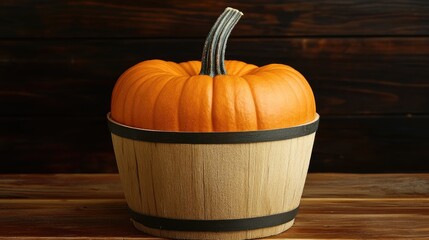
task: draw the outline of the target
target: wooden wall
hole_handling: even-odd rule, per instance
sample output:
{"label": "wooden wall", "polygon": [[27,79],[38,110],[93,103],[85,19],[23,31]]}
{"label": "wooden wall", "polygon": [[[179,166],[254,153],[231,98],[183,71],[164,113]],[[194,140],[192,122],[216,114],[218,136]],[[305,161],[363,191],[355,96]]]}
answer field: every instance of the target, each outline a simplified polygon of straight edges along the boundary
{"label": "wooden wall", "polygon": [[238,8],[245,14],[233,32],[227,50],[227,59],[237,59],[260,65],[276,62],[293,66],[305,75],[313,88],[321,118],[310,169],[315,172],[429,172],[429,2],[425,0],[310,0],[241,0],[231,1],[209,0],[126,1],[20,0],[2,0],[0,6],[0,173],[49,172],[116,172],[116,167],[105,117],[109,109],[110,94],[117,78],[126,69],[139,61],[155,58],[177,61],[199,60],[204,39],[215,19],[226,6]]}

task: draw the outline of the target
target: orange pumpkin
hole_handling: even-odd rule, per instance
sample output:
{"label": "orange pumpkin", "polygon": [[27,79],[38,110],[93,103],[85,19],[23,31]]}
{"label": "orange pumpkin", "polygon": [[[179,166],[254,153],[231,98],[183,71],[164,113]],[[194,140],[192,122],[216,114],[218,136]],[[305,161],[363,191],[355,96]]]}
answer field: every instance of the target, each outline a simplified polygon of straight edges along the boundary
{"label": "orange pumpkin", "polygon": [[226,42],[230,33],[243,13],[228,7],[223,14],[217,20],[207,37],[203,52],[202,61],[193,61],[178,63],[156,60],[143,61],[132,67],[120,76],[113,90],[111,105],[111,116],[115,121],[130,126],[146,129],[169,131],[210,132],[241,131],[261,130],[283,128],[299,125],[315,120],[316,115],[315,100],[311,89],[305,78],[297,71],[289,66],[281,64],[271,64],[261,67],[239,61],[224,61]]}

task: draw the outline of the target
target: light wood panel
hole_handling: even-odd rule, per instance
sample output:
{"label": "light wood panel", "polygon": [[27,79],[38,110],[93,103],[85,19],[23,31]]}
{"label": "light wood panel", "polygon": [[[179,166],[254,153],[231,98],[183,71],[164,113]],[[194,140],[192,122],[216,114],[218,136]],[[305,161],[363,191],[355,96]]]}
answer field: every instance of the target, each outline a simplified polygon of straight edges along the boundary
{"label": "light wood panel", "polygon": [[[131,209],[142,214],[171,219],[214,220],[241,219],[266,216],[290,211],[298,207],[301,197],[308,169],[315,133],[306,136],[280,141],[231,144],[188,144],[156,143],[131,140],[112,134],[113,143],[121,179],[128,204]],[[133,220],[134,225],[145,232],[161,237],[185,239],[242,239],[266,237],[280,233],[292,226],[293,220],[278,226],[246,231],[214,232],[194,232],[151,229]]]}

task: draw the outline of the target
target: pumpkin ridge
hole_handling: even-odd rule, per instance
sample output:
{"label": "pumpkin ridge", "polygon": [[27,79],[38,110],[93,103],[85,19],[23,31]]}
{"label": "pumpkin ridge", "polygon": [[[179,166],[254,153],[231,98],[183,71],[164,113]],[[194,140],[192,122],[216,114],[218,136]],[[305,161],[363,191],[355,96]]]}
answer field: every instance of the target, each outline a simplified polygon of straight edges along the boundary
{"label": "pumpkin ridge", "polygon": [[128,69],[123,73],[120,75],[116,83],[112,92],[112,100],[116,95],[117,93],[122,86],[124,81],[125,82],[127,78],[128,80],[128,75],[131,75],[132,72],[138,72],[136,68],[140,64],[142,63],[139,63],[134,66]]}
{"label": "pumpkin ridge", "polygon": [[[293,75],[290,75],[290,72],[284,71],[284,70],[281,72],[281,74],[279,72],[281,70],[269,70],[271,71],[267,71],[274,75],[278,76],[278,78],[287,84],[292,91],[291,91],[300,106],[298,109],[305,109],[304,113],[305,112],[307,112],[307,101],[303,102],[304,101],[299,101],[300,97],[298,96],[297,89],[302,92],[302,89],[300,85],[301,85],[299,81],[297,81]],[[282,74],[286,74],[287,75],[291,77],[297,84],[293,84],[290,80],[285,80],[284,76],[281,75]],[[294,124],[301,124],[300,120],[295,119]],[[300,115],[302,114],[298,114],[296,115]],[[294,85],[299,85],[297,86]],[[294,117],[297,118],[299,117]]]}
{"label": "pumpkin ridge", "polygon": [[223,131],[235,131],[236,127],[236,112],[234,104],[235,98],[235,83],[234,76],[222,75],[216,75],[213,80],[213,88],[216,89],[212,107],[214,115],[214,129],[216,132]]}
{"label": "pumpkin ridge", "polygon": [[199,74],[201,70],[201,62],[198,60],[191,60],[193,61],[188,61],[189,64],[192,71],[191,76],[199,76]]}
{"label": "pumpkin ridge", "polygon": [[149,116],[153,115],[154,109],[153,103],[145,104],[144,105],[145,97],[149,93],[153,95],[157,91],[152,90],[159,84],[166,84],[170,78],[174,77],[163,72],[158,75],[146,80],[140,87],[138,92],[135,93],[134,98],[135,105],[142,109],[135,113],[137,122],[133,123],[135,127],[146,128],[151,129],[153,126],[152,118],[149,122]]}
{"label": "pumpkin ridge", "polygon": [[288,72],[298,83],[299,87],[301,88],[301,92],[305,95],[305,99],[307,99],[306,104],[306,114],[304,114],[311,117],[306,119],[307,122],[314,120],[315,116],[316,109],[315,108],[315,101],[311,87],[310,87],[308,82],[302,74],[301,74],[295,69],[287,65],[283,65],[289,70]]}
{"label": "pumpkin ridge", "polygon": [[249,77],[252,78],[258,77],[254,75],[245,75],[243,76],[242,76],[246,81],[249,86],[252,96],[252,98],[255,110],[256,118],[257,129],[261,129],[261,124],[260,118],[259,109],[257,105],[256,100],[255,90],[252,84],[250,84],[251,79],[249,79]]}
{"label": "pumpkin ridge", "polygon": [[[182,101],[183,101],[185,87],[189,81],[193,76],[189,76],[182,85],[182,87],[180,95],[178,102],[177,114],[178,124],[177,122],[179,131],[182,131],[183,128],[182,127],[183,124],[181,124],[181,110],[180,106],[182,105]],[[187,61],[186,63],[188,63]]]}
{"label": "pumpkin ridge", "polygon": [[[123,106],[124,104],[122,115],[123,113],[123,118],[126,119],[127,115],[131,115],[130,125],[134,126],[138,126],[138,113],[131,114],[134,112],[135,106],[137,103],[135,95],[139,93],[141,89],[148,81],[152,80],[152,77],[145,76],[142,76],[134,81],[134,82],[130,84],[129,89],[132,89],[127,91],[123,101]],[[128,114],[127,105],[131,105],[130,109],[131,113],[129,113]],[[160,77],[156,75],[152,76],[158,78]],[[128,104],[129,101],[132,101],[131,104]]]}
{"label": "pumpkin ridge", "polygon": [[215,130],[214,117],[215,117],[214,114],[214,110],[213,112],[214,106],[213,108],[214,104],[215,92],[214,82],[214,78],[211,79],[213,79],[212,82],[212,90],[211,107],[211,121],[212,129],[213,133]]}
{"label": "pumpkin ridge", "polygon": [[234,102],[233,106],[234,112],[233,110],[234,114],[233,116],[234,118],[233,123],[234,121],[234,131],[238,131],[239,129],[237,117],[237,86],[237,82],[235,78],[236,78],[236,76],[232,76],[231,82],[233,82],[233,84],[232,88],[234,92],[233,91],[234,99],[233,97]]}
{"label": "pumpkin ridge", "polygon": [[259,70],[260,67],[259,67],[255,65],[251,64],[252,65],[255,67],[251,69],[242,75],[243,76],[252,76],[256,75],[256,74]]}
{"label": "pumpkin ridge", "polygon": [[[155,109],[154,107],[153,115],[155,119],[159,119],[161,121],[154,121],[153,125],[155,129],[164,130],[180,131],[180,122],[179,115],[180,99],[183,91],[183,87],[189,77],[190,76],[175,76],[166,82],[166,83],[160,91],[158,96],[154,103]],[[176,112],[172,111],[167,111],[160,109],[166,106],[160,103],[161,101],[165,102],[166,99],[172,105],[176,103],[173,109],[176,109]],[[177,94],[173,97],[174,91],[181,85],[180,93],[178,95],[178,100],[174,98]],[[168,120],[171,118],[175,118],[175,125],[171,125],[163,122]],[[171,95],[165,95],[167,91]]]}
{"label": "pumpkin ridge", "polygon": [[[173,76],[166,77],[165,82],[164,80],[163,84],[158,91],[152,93],[152,94],[156,94],[155,100],[153,101],[152,108],[152,128],[155,129],[156,123],[156,117],[155,112],[157,107],[157,103],[159,99],[161,92],[165,89],[169,82],[176,78],[181,77],[179,76],[171,75]],[[154,84],[156,84],[155,82]]]}
{"label": "pumpkin ridge", "polygon": [[158,71],[162,72],[169,75],[175,75],[173,76],[180,75],[181,75],[176,68],[172,65],[170,61],[162,61],[162,65],[158,64],[156,69],[158,69]]}
{"label": "pumpkin ridge", "polygon": [[241,68],[237,70],[237,68],[236,70],[237,66],[234,66],[235,72],[230,74],[233,75],[241,76],[240,73],[246,66],[246,63],[239,61],[232,61],[236,64],[234,65],[241,65],[239,64],[243,65],[239,67]]}
{"label": "pumpkin ridge", "polygon": [[[309,99],[308,93],[308,89],[307,92],[305,88],[304,82],[306,82],[305,78],[301,78],[300,76],[295,73],[297,72],[295,69],[291,68],[293,70],[290,70],[286,73],[295,81],[300,89],[301,94],[302,94],[306,97],[303,99]],[[304,105],[305,107],[305,114],[303,115],[308,115],[310,106],[308,105],[312,104],[307,100]],[[305,121],[307,122],[312,120],[314,119],[306,119]]]}
{"label": "pumpkin ridge", "polygon": [[169,67],[172,67],[170,68],[174,69],[174,73],[177,73],[174,75],[181,76],[188,76],[189,74],[177,63],[170,61],[167,62],[167,63]]}
{"label": "pumpkin ridge", "polygon": [[[298,100],[300,99],[298,96],[295,90],[294,85],[293,87],[289,81],[290,80],[283,80],[286,79],[275,71],[277,70],[267,70],[259,74],[262,74],[274,76],[275,76],[277,81],[281,82],[287,85],[289,89],[290,89],[289,94],[293,94],[295,102],[297,102],[299,106],[297,109],[300,111],[302,111],[302,105],[303,105],[301,101]],[[295,112],[292,113],[292,118],[289,119],[291,120],[287,123],[287,126],[297,124],[295,123],[300,122],[298,117],[296,116],[298,115],[302,115]],[[291,100],[293,96],[289,96],[287,99],[287,100]],[[272,81],[275,79],[269,77],[266,79],[270,79]],[[292,122],[293,124],[289,123]]]}
{"label": "pumpkin ridge", "polygon": [[193,72],[193,68],[190,62],[190,61],[186,62],[183,62],[179,63],[179,66],[190,76],[196,75]]}
{"label": "pumpkin ridge", "polygon": [[182,85],[180,96],[178,101],[178,105],[179,105],[177,108],[178,129],[180,132],[182,128],[180,127],[182,126],[181,121],[181,113],[180,108],[184,94],[185,87],[193,76],[190,76],[186,78],[185,81]]}
{"label": "pumpkin ridge", "polygon": [[309,101],[307,101],[307,105],[309,105],[310,110],[306,110],[308,111],[306,112],[311,114],[311,119],[307,119],[307,121],[311,121],[315,118],[316,106],[314,97],[313,92],[309,84],[309,83],[301,73],[292,67],[287,65],[283,65],[287,68],[291,70],[295,76],[299,78],[301,85],[302,83],[303,91],[306,95],[306,99],[312,99]]}
{"label": "pumpkin ridge", "polygon": [[[235,106],[237,126],[237,131],[243,131],[256,130],[258,129],[256,111],[252,93],[249,85],[247,81],[241,76],[234,76],[236,81],[235,92]],[[248,109],[250,105],[253,107],[252,109]],[[248,102],[252,102],[251,104]],[[242,100],[244,104],[242,102],[241,104]],[[244,102],[243,99],[244,97]]]}
{"label": "pumpkin ridge", "polygon": [[239,72],[238,74],[241,76],[246,75],[250,72],[257,68],[258,68],[258,66],[251,64],[246,64]]}
{"label": "pumpkin ridge", "polygon": [[[115,105],[119,105],[117,107],[120,112],[120,115],[119,112],[117,117],[115,113],[114,116],[115,118],[119,117],[123,119],[126,119],[125,113],[126,105],[126,100],[129,92],[133,87],[134,85],[139,83],[143,79],[148,77],[148,73],[147,75],[143,75],[137,76],[134,79],[135,74],[132,75],[133,78],[129,77],[131,78],[124,79],[123,84],[119,89],[118,93],[115,99],[115,101],[118,103]],[[153,73],[155,72],[151,72],[149,73]],[[113,110],[112,113],[114,113]]]}
{"label": "pumpkin ridge", "polygon": [[179,116],[180,120],[180,131],[194,131],[196,132],[203,131],[213,132],[212,119],[212,102],[211,102],[213,98],[211,94],[213,93],[213,80],[210,76],[202,75],[195,75],[190,77],[189,77],[183,87],[181,96],[180,101],[180,112]]}
{"label": "pumpkin ridge", "polygon": [[132,67],[122,74],[121,75],[118,80],[114,87],[112,94],[112,98],[111,102],[112,108],[112,117],[114,118],[119,116],[115,116],[116,114],[115,110],[120,108],[114,105],[118,105],[121,101],[118,101],[119,95],[124,91],[123,86],[129,82],[130,81],[135,81],[143,76],[137,76],[137,78],[133,78],[137,75],[141,73],[137,70],[140,70],[140,68],[144,68],[143,63],[144,62],[140,62]]}

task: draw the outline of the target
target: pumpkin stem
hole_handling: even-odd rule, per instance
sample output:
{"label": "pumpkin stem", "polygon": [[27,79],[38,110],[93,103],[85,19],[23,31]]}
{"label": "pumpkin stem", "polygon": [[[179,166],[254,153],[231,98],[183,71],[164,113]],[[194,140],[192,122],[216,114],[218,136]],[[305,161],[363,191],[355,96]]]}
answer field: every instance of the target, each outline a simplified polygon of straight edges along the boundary
{"label": "pumpkin stem", "polygon": [[229,36],[232,30],[239,20],[243,13],[235,9],[228,7],[218,18],[213,26],[210,31],[205,41],[202,55],[200,75],[208,75],[212,77],[219,75],[226,75],[225,62],[225,54],[226,44]]}

